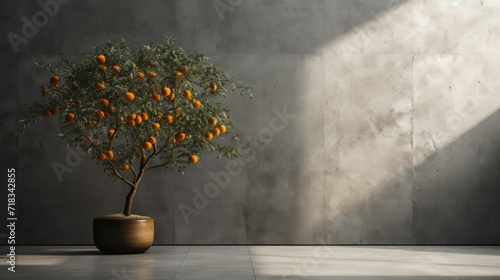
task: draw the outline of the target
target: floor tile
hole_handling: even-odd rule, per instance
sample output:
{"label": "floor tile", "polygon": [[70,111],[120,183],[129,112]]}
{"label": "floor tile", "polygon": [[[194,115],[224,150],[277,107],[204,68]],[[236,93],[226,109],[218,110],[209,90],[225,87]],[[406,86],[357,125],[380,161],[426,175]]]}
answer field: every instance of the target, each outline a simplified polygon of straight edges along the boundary
{"label": "floor tile", "polygon": [[202,280],[221,279],[255,279],[249,255],[248,248],[244,246],[195,246],[190,250],[175,277],[174,280],[194,280],[198,279]]}
{"label": "floor tile", "polygon": [[144,254],[124,255],[104,255],[92,246],[19,246],[17,252],[16,274],[8,272],[5,261],[0,262],[0,279],[33,279],[42,280],[46,279],[139,280],[173,279],[178,280],[216,279],[271,280],[286,279],[343,280],[500,280],[500,246],[316,246],[154,246]]}

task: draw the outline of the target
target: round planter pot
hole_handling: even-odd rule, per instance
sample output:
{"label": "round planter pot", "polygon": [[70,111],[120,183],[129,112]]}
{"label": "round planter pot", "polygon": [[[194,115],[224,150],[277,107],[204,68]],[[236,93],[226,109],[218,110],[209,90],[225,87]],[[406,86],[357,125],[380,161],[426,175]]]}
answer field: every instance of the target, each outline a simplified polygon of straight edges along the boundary
{"label": "round planter pot", "polygon": [[132,215],[128,217],[120,214],[113,214],[95,218],[93,222],[93,236],[95,246],[102,252],[106,254],[130,254],[143,253],[151,247],[154,239],[154,220],[152,217]]}

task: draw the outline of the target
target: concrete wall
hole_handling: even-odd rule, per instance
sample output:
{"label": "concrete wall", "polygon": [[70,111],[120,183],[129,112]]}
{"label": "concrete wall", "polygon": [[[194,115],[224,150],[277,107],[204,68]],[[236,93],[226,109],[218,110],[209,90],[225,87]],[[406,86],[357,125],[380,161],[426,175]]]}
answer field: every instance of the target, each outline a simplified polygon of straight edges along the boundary
{"label": "concrete wall", "polygon": [[[156,217],[156,244],[305,244],[320,243],[365,244],[480,244],[500,242],[500,98],[500,47],[500,3],[492,0],[401,0],[257,1],[233,0],[133,1],[129,0],[91,1],[70,1],[59,6],[59,10],[15,52],[6,35],[10,32],[22,35],[23,17],[30,21],[42,8],[33,1],[2,1],[0,51],[3,86],[1,107],[2,171],[11,165],[17,168],[18,243],[27,244],[92,244],[92,217],[121,211],[127,188],[105,176],[90,160],[76,161],[71,152],[60,148],[55,122],[46,120],[18,139],[11,136],[17,119],[39,95],[37,87],[46,77],[32,66],[33,61],[64,55],[79,59],[95,45],[124,38],[133,44],[161,41],[163,35],[175,35],[184,49],[207,54],[230,74],[254,88],[255,101],[229,97],[243,142],[250,142],[253,153],[243,159],[244,166],[238,174],[227,176],[226,161],[204,156],[201,168],[193,168],[186,177],[170,170],[149,174],[136,198],[134,213]],[[210,182],[221,183],[220,192],[203,205],[194,196]],[[76,166],[59,181],[50,164],[54,162]],[[195,207],[195,214],[188,217],[181,212],[186,207]],[[2,202],[7,195],[2,187]],[[5,213],[1,210],[0,219],[5,220]]]}

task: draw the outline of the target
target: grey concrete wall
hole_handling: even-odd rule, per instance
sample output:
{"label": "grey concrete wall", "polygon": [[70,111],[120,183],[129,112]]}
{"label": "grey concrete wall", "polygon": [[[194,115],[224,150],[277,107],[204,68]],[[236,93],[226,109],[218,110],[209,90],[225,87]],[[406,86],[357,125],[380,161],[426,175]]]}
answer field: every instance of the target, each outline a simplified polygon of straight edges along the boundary
{"label": "grey concrete wall", "polygon": [[[135,1],[123,0],[97,1],[69,1],[15,51],[7,38],[9,31],[22,35],[23,17],[31,21],[41,7],[32,0],[2,2],[0,51],[3,85],[1,111],[3,173],[9,165],[17,168],[18,243],[27,244],[91,244],[92,217],[121,211],[127,188],[107,177],[88,158],[78,162],[70,151],[61,149],[54,120],[43,122],[18,139],[11,136],[17,119],[40,94],[36,87],[47,77],[33,67],[33,61],[64,55],[76,58],[91,52],[94,45],[123,38],[134,44],[162,41],[162,35],[175,35],[184,49],[207,54],[230,74],[254,88],[255,101],[228,97],[227,104],[232,106],[241,138],[250,144],[252,153],[243,158],[244,167],[236,174],[229,176],[227,162],[208,155],[203,157],[201,167],[192,169],[186,177],[170,169],[149,174],[138,193],[133,212],[153,216],[156,220],[156,244],[307,244],[322,243],[361,244],[480,244],[500,242],[500,110],[500,74],[497,70],[500,63],[500,3],[492,0],[452,0],[426,1],[420,0],[242,1],[232,0]],[[194,196],[197,191],[203,192],[208,183],[219,183],[219,193],[203,203]],[[72,171],[59,180],[50,166],[54,162],[74,164]],[[187,207],[193,207],[195,213],[187,218],[183,211]],[[7,195],[2,187],[2,206]],[[5,211],[0,211],[0,219],[5,220]]]}

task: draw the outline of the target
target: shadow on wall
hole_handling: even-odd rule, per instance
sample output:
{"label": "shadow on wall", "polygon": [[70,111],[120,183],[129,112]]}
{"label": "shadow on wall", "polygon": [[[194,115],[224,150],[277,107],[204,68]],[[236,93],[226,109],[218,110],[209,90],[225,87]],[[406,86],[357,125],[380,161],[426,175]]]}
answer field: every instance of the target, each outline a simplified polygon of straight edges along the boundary
{"label": "shadow on wall", "polygon": [[[317,237],[325,237],[325,202],[324,173],[337,169],[338,151],[333,147],[325,149],[326,139],[338,137],[326,130],[325,112],[331,109],[325,96],[327,77],[324,72],[326,62],[320,48],[338,39],[391,10],[407,2],[407,0],[365,1],[240,1],[238,5],[225,12],[224,17],[217,21],[212,1],[184,1],[176,3],[176,21],[184,23],[176,26],[176,35],[183,46],[187,46],[203,53],[217,53],[215,61],[231,74],[253,87],[255,102],[249,104],[239,100],[232,103],[242,142],[246,142],[249,137],[255,139],[252,144],[258,150],[256,159],[248,163],[241,175],[231,179],[231,184],[198,215],[191,216],[189,225],[184,223],[178,210],[176,214],[175,239],[177,244],[205,243],[210,244],[318,244]],[[192,205],[192,191],[185,186],[202,188],[205,183],[202,175],[183,179],[184,187],[175,188],[176,202]],[[294,116],[281,123],[280,118],[275,125],[284,126],[270,134],[271,123],[276,117],[276,111]],[[210,168],[205,169],[204,173],[224,171],[224,165],[210,162]],[[334,130],[334,120],[329,125]]]}
{"label": "shadow on wall", "polygon": [[500,109],[450,144],[428,156],[424,162],[414,168],[413,228],[414,243],[447,244],[461,243],[476,244],[496,244],[500,243],[500,186]]}
{"label": "shadow on wall", "polygon": [[[181,1],[176,6],[176,20],[184,23],[175,27],[181,45],[192,46],[204,53],[219,53],[230,72],[254,87],[257,105],[240,104],[236,109],[242,139],[252,136],[260,136],[274,116],[273,108],[296,116],[285,129],[271,137],[256,140],[255,147],[261,147],[255,160],[236,178],[220,197],[186,226],[176,212],[175,243],[315,244],[327,242],[347,244],[472,243],[496,243],[499,224],[493,210],[499,210],[496,167],[497,113],[445,147],[425,154],[421,163],[414,164],[413,157],[420,152],[415,149],[415,138],[420,137],[414,128],[415,100],[415,58],[429,54],[448,70],[471,69],[458,64],[452,68],[442,53],[460,53],[459,57],[467,57],[476,51],[458,45],[468,32],[485,29],[482,24],[464,32],[461,28],[465,18],[489,18],[494,8],[487,14],[479,2],[468,2],[474,12],[469,14],[469,6],[453,7],[453,2],[441,1],[439,5],[425,1],[241,1],[218,22],[208,15],[213,8],[211,1]],[[439,91],[446,84],[424,63],[417,86],[434,95],[446,95],[449,91]],[[191,190],[176,189],[176,201],[189,201],[192,197]],[[457,82],[453,86],[464,88],[463,79],[473,80],[456,72]],[[442,26],[453,26],[457,36],[442,32]],[[477,55],[469,60],[480,65],[492,59],[485,57],[476,61]],[[184,179],[185,185],[192,186],[195,180]],[[488,68],[477,67],[478,72],[490,72]],[[460,102],[460,93],[449,101]],[[429,91],[426,84],[439,85]],[[434,110],[439,110],[432,101],[428,104]],[[450,109],[453,105],[445,104],[443,108]],[[489,108],[481,112],[496,112]]]}
{"label": "shadow on wall", "polygon": [[[355,30],[359,26],[374,20],[388,11],[404,4],[407,0],[394,1],[320,1],[312,3],[300,2],[289,5],[279,1],[261,4],[259,8],[249,8],[244,4],[238,18],[227,18],[237,22],[227,27],[237,28],[245,18],[259,36],[250,42],[245,34],[232,34],[225,39],[236,44],[230,51],[251,50],[258,53],[262,49],[276,50],[279,54],[271,56],[263,55],[249,56],[252,60],[240,64],[246,66],[246,71],[261,76],[250,81],[255,87],[256,97],[262,99],[263,106],[259,110],[260,120],[272,119],[272,108],[281,110],[286,106],[287,112],[296,116],[283,132],[275,134],[272,143],[259,143],[264,146],[257,156],[257,163],[247,168],[247,190],[244,212],[246,227],[246,244],[316,244],[331,232],[326,220],[328,198],[325,174],[336,171],[338,167],[338,151],[336,147],[328,146],[327,142],[336,137],[336,120],[324,117],[333,110],[332,104],[336,100],[328,100],[326,95],[329,76],[324,73],[326,61],[324,56],[317,53],[320,48]],[[273,14],[273,24],[252,21],[251,13],[268,18],[264,15]],[[305,17],[315,15],[314,19],[300,18],[289,20],[288,15],[297,15],[291,9],[299,11]],[[335,243],[344,243],[334,237]]]}
{"label": "shadow on wall", "polygon": [[[347,232],[354,232],[368,238],[363,243],[380,244],[384,233],[390,235],[390,232],[384,232],[384,221],[390,219],[391,211],[396,210],[389,205],[395,190],[411,183],[413,178],[412,219],[412,238],[408,243],[419,244],[498,244],[500,228],[500,165],[500,109],[476,126],[445,146],[425,156],[425,160],[410,170],[398,173],[396,169],[392,175],[392,182],[372,193],[367,198],[349,206],[343,205],[333,218],[333,223],[337,219],[356,221],[351,223],[345,223],[346,228],[331,232],[327,235],[327,243],[337,243],[338,237]],[[388,201],[388,205],[382,208],[378,203],[380,199]],[[370,226],[359,227],[359,223]],[[421,152],[417,150],[413,154]]]}
{"label": "shadow on wall", "polygon": [[[287,130],[259,154],[258,165],[248,172],[247,204],[246,208],[247,244],[304,243],[387,244],[500,244],[500,176],[500,117],[497,111],[443,147],[436,148],[431,152],[418,150],[414,143],[415,133],[412,122],[415,77],[412,73],[412,53],[403,55],[395,54],[383,64],[373,55],[375,70],[383,69],[392,75],[377,75],[377,71],[367,74],[362,71],[364,60],[355,70],[363,80],[345,82],[373,84],[373,80],[401,75],[398,69],[409,74],[400,80],[410,77],[406,89],[396,82],[380,88],[351,87],[350,95],[359,95],[357,100],[342,96],[339,102],[352,101],[360,112],[346,112],[354,107],[347,107],[331,118],[321,118],[320,114],[329,114],[328,98],[325,107],[314,107],[316,84],[325,84],[324,92],[328,91],[328,74],[323,79],[307,76],[313,69],[314,57],[305,62],[298,61],[289,81],[293,89],[288,91],[285,82],[277,84],[276,89],[269,85],[264,97],[266,103],[274,105],[285,103],[291,113],[299,117]],[[314,44],[326,44],[325,38],[332,41],[387,11],[389,0],[383,4],[363,2],[363,6],[345,3],[345,9],[337,15],[346,24],[321,39],[312,36]],[[326,142],[333,138],[342,138],[346,132],[355,133],[356,126],[363,122],[362,117],[378,125],[373,142],[366,134],[350,138],[348,143],[342,147],[336,146],[330,150]],[[385,103],[400,102],[407,104],[409,131],[400,135],[397,124],[403,116],[381,111]],[[346,174],[339,176],[340,152],[345,157],[360,156],[357,169],[362,171],[357,175],[355,169],[342,169]],[[343,195],[355,199],[350,201],[335,200],[341,206],[331,205],[330,198],[337,196],[336,189]],[[365,140],[366,147],[359,149],[365,153],[354,153],[351,144],[356,145]],[[337,133],[327,129],[332,120],[340,126]],[[388,174],[372,174],[379,177],[372,178],[366,170],[371,168],[375,172],[384,171]],[[278,68],[270,77],[289,76]],[[373,166],[363,165],[363,157],[378,159],[367,162]],[[379,155],[389,157],[387,166],[383,166],[385,158],[378,160]],[[423,154],[423,161],[416,163],[412,159]],[[365,102],[377,100],[381,102],[365,106]],[[360,125],[359,130],[365,132],[371,128]],[[346,55],[347,62],[359,57]],[[348,159],[353,167],[357,159]],[[283,90],[287,95],[272,94]],[[370,54],[361,59],[371,60]],[[377,148],[387,152],[378,154]],[[323,160],[322,166],[315,164]]]}

